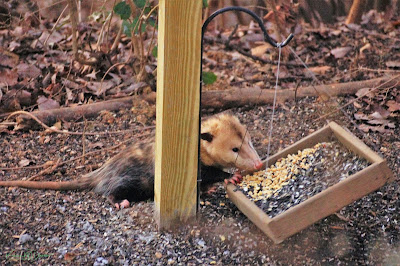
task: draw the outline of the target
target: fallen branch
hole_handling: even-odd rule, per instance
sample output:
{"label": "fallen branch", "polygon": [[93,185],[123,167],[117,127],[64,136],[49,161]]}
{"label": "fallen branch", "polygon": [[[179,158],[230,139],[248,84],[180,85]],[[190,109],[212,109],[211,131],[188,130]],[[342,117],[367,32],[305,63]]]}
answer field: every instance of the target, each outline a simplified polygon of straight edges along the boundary
{"label": "fallen branch", "polygon": [[[138,96],[132,96],[106,101],[71,107],[32,112],[31,114],[47,125],[54,125],[58,120],[69,121],[75,121],[83,117],[87,118],[96,117],[102,110],[115,111],[126,108],[131,108],[134,100],[144,100],[154,105],[156,98],[156,93],[154,93]],[[297,88],[297,94],[295,89],[285,89],[277,91],[277,96],[278,102],[283,102],[297,98],[309,97],[318,97],[322,95],[326,95],[330,97],[337,96],[351,95],[356,93],[359,89],[366,88],[388,88],[393,86],[400,81],[400,75],[392,77],[387,77],[361,81],[304,87]],[[202,109],[227,109],[247,105],[262,104],[272,104],[275,90],[255,88],[248,88],[244,89],[238,88],[219,91],[204,91],[202,97]],[[22,119],[27,116],[22,115]]]}
{"label": "fallen branch", "polygon": [[[202,94],[202,108],[211,108],[224,109],[246,105],[263,104],[270,104],[273,102],[274,90],[264,90],[256,88],[246,89],[235,88],[231,90],[215,91],[207,91]],[[360,81],[344,83],[337,83],[333,84],[303,87],[297,89],[297,98],[303,98],[308,96],[313,97],[319,97],[320,95],[337,96],[351,95],[356,93],[359,89],[366,88],[373,88],[382,85],[381,88],[385,88],[393,86],[400,79],[399,75],[391,78],[389,77]],[[277,91],[277,98],[278,102],[283,102],[295,99],[295,90],[289,89],[285,89]]]}
{"label": "fallen branch", "polygon": [[[100,112],[106,110],[111,111],[116,111],[132,107],[132,101],[138,97],[138,96],[131,96],[122,98],[82,105],[62,108],[31,112],[30,114],[34,116],[43,123],[49,126],[54,125],[58,120],[67,121],[75,121],[81,119],[82,117],[89,118],[96,117]],[[153,96],[152,94],[140,96],[142,98],[150,103],[155,102],[155,92]],[[26,121],[27,118],[31,118],[26,115],[18,116]]]}

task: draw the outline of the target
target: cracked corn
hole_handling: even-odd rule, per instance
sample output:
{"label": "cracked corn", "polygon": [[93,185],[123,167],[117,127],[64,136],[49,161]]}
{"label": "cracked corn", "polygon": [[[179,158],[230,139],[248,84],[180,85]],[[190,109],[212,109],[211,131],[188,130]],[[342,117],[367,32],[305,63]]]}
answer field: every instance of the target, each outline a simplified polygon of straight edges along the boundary
{"label": "cracked corn", "polygon": [[367,167],[369,163],[364,159],[352,153],[335,140],[331,142],[319,143],[311,148],[304,149],[279,160],[269,168],[244,177],[242,183],[237,185],[249,199],[253,201],[270,216],[274,216],[304,201],[308,198],[320,192],[330,186]]}

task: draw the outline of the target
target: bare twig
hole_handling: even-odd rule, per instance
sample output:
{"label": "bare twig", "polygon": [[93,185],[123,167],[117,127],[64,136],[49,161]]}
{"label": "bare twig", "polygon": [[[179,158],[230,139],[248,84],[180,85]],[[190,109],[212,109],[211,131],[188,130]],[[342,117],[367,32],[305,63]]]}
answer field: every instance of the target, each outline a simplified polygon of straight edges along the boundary
{"label": "bare twig", "polygon": [[53,26],[49,34],[43,44],[44,48],[45,47],[50,37],[53,33],[58,24],[63,16],[64,12],[67,10],[68,6],[68,3],[62,11],[60,15]]}
{"label": "bare twig", "polygon": [[[33,181],[39,177],[45,174],[50,174],[55,171],[55,169],[59,167],[60,165],[60,159],[61,161],[60,157],[56,162],[44,169],[39,172],[39,173],[32,176],[27,179],[27,181]],[[43,165],[48,165],[48,162],[47,162],[41,166],[46,167]]]}
{"label": "bare twig", "polygon": [[[39,13],[41,11],[49,8],[53,6],[57,5],[61,3],[67,2],[69,0],[62,0],[55,2],[45,7],[41,8],[39,8],[39,9],[32,12],[31,14]],[[19,24],[21,21],[25,20],[25,16],[24,18],[20,18],[18,21]]]}
{"label": "bare twig", "polygon": [[[114,14],[114,10],[112,7],[111,16],[111,17],[109,21],[108,26],[106,37],[107,42],[108,40],[109,35],[111,24],[112,18]],[[114,7],[116,3],[116,0],[114,0],[113,4],[112,6]]]}
{"label": "bare twig", "polygon": [[[7,120],[14,116],[22,114],[23,115],[27,115],[38,123],[48,131],[62,134],[73,135],[78,135],[80,136],[84,134],[86,135],[90,135],[94,136],[99,135],[116,134],[120,134],[129,132],[133,132],[132,131],[131,129],[118,131],[102,132],[84,132],[86,133],[80,132],[73,132],[65,130],[59,130],[55,128],[51,127],[50,127],[45,124],[35,116],[32,114],[28,112],[24,111],[17,111],[12,113],[8,116],[6,120]],[[143,129],[153,128],[153,126],[149,126],[149,127]]]}
{"label": "bare twig", "polygon": [[239,26],[239,24],[236,24],[230,35],[229,35],[227,40],[225,44],[227,46],[228,46],[232,39],[234,35],[237,31]]}
{"label": "bare twig", "polygon": [[113,52],[117,48],[121,38],[123,30],[122,23],[123,22],[121,22],[117,35],[111,47],[110,52]]}
{"label": "bare twig", "polygon": [[102,26],[99,34],[97,35],[99,36],[96,44],[96,51],[100,51],[100,47],[102,42],[103,42],[106,37],[105,36],[105,29],[107,25],[107,22],[110,22],[112,18],[112,14],[114,13],[110,13],[106,19]]}
{"label": "bare twig", "polygon": [[100,87],[100,91],[101,91],[103,86],[103,82],[108,73],[115,67],[121,65],[127,64],[130,62],[128,61],[124,61],[126,62],[115,63],[114,65],[110,66],[110,68],[106,71],[101,80]]}
{"label": "bare twig", "polygon": [[70,9],[70,17],[72,30],[73,50],[74,60],[75,60],[81,64],[90,65],[94,65],[98,63],[96,58],[91,58],[87,60],[84,59],[81,54],[80,55],[78,51],[77,34],[78,34],[77,29],[77,8],[75,0],[68,0],[69,5]]}
{"label": "bare twig", "polygon": [[[271,8],[274,18],[275,21],[274,26],[275,30],[277,33],[277,41],[280,42],[282,41],[283,31],[282,26],[279,20],[277,12],[278,12],[276,7],[277,5],[276,0],[270,0],[271,2]],[[268,1],[266,0],[264,0],[266,6],[268,6]]]}
{"label": "bare twig", "polygon": [[[147,56],[148,59],[149,57],[151,52],[155,46],[154,44],[153,46],[153,42],[155,38],[155,35],[156,27],[153,27],[152,37],[150,43],[148,47]],[[157,16],[155,24],[156,23],[157,25],[158,21],[158,18]]]}
{"label": "bare twig", "polygon": [[84,159],[85,157],[84,156],[86,152],[85,138],[85,134],[87,126],[87,121],[88,120],[84,119],[84,123],[85,121],[84,125],[82,137],[82,156],[83,154],[82,161],[83,166],[85,163],[85,159]]}

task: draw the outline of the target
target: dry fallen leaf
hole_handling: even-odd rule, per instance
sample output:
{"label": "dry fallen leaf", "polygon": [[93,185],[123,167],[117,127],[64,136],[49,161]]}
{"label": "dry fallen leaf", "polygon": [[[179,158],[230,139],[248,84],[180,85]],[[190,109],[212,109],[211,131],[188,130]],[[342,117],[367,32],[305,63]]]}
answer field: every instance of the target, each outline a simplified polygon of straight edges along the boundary
{"label": "dry fallen leaf", "polygon": [[43,96],[39,96],[38,100],[37,101],[39,110],[44,110],[55,109],[60,107],[60,104],[56,101],[50,98],[47,98]]}
{"label": "dry fallen leaf", "polygon": [[369,43],[366,44],[362,47],[360,49],[360,54],[362,55],[363,54],[365,50],[367,50],[371,48],[371,44]]}
{"label": "dry fallen leaf", "polygon": [[340,48],[336,48],[331,50],[331,54],[337,59],[345,57],[349,51],[350,51],[354,48],[350,47],[338,47]]}
{"label": "dry fallen leaf", "polygon": [[388,130],[385,129],[384,126],[370,126],[363,124],[358,127],[363,131],[367,133],[370,130],[374,132],[374,131],[377,132],[384,133],[388,131]]}
{"label": "dry fallen leaf", "polygon": [[41,44],[44,44],[47,39],[47,43],[45,43],[49,46],[52,46],[57,43],[63,40],[64,38],[64,36],[59,33],[60,32],[54,31],[52,32],[50,36],[50,33],[46,31],[44,31],[40,37],[39,39]]}
{"label": "dry fallen leaf", "polygon": [[57,130],[61,130],[62,128],[61,121],[56,122],[52,127],[51,125],[51,129]]}
{"label": "dry fallen leaf", "polygon": [[322,74],[322,75],[331,70],[331,67],[329,66],[317,66],[315,67],[310,67],[309,69],[316,74]]}
{"label": "dry fallen leaf", "polygon": [[18,75],[23,78],[37,78],[41,73],[41,72],[35,65],[23,63],[21,64],[20,64],[16,67]]}
{"label": "dry fallen leaf", "polygon": [[251,53],[252,55],[260,57],[265,54],[267,50],[272,48],[273,47],[269,44],[262,44],[262,45],[255,47],[251,49]]}
{"label": "dry fallen leaf", "polygon": [[20,167],[24,167],[29,165],[30,163],[30,161],[28,159],[24,158],[20,160],[18,164],[19,164]]}
{"label": "dry fallen leaf", "polygon": [[6,51],[0,47],[0,61],[2,66],[11,67],[9,68],[14,68],[17,64],[19,60],[19,56],[11,52],[7,51]]}
{"label": "dry fallen leaf", "polygon": [[361,88],[363,89],[359,89],[356,94],[357,97],[368,96],[368,97],[372,97],[374,96],[373,92],[367,93],[372,89],[370,88]]}
{"label": "dry fallen leaf", "polygon": [[361,104],[360,104],[357,102],[353,102],[354,107],[358,109],[360,109],[362,107]]}
{"label": "dry fallen leaf", "polygon": [[13,86],[13,85],[17,84],[18,75],[16,71],[7,69],[1,69],[0,72],[0,83],[4,83],[9,86]]}
{"label": "dry fallen leaf", "polygon": [[386,66],[390,68],[400,68],[400,61],[388,61],[387,63],[386,61]]}
{"label": "dry fallen leaf", "polygon": [[354,116],[355,119],[358,120],[369,120],[368,116],[366,114],[362,113],[355,113]]}
{"label": "dry fallen leaf", "polygon": [[394,112],[400,110],[400,102],[397,102],[393,100],[390,100],[386,102],[386,106],[387,106],[389,111],[392,112]]}
{"label": "dry fallen leaf", "polygon": [[66,254],[65,252],[64,259],[64,260],[68,261],[72,261],[77,255],[77,254],[71,252],[67,252]]}
{"label": "dry fallen leaf", "polygon": [[94,95],[99,96],[114,86],[115,86],[114,82],[111,80],[107,80],[109,81],[103,81],[103,83],[99,82],[89,82],[87,83],[87,87]]}

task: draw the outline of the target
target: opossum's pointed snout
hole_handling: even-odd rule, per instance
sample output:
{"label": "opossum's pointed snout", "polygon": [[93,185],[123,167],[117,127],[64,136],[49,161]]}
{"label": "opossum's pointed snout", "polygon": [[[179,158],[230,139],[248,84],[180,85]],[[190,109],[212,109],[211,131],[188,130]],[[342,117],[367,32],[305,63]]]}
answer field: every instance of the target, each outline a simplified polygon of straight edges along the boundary
{"label": "opossum's pointed snout", "polygon": [[260,170],[263,166],[263,162],[262,164],[261,160],[259,160],[255,162],[254,165],[254,166],[256,170]]}

